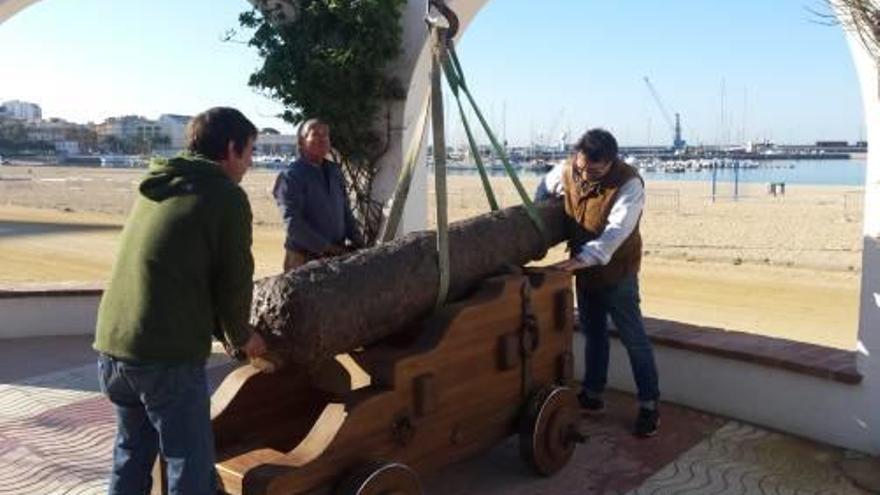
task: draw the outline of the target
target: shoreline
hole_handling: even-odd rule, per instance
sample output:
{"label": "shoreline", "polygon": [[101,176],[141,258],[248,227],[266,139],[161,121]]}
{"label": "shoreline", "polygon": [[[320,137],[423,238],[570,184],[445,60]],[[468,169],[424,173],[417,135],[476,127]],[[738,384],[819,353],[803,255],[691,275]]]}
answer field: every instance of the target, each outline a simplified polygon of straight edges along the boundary
{"label": "shoreline", "polygon": [[[762,185],[743,185],[737,202],[721,194],[713,204],[707,183],[646,181],[647,202],[641,225],[645,252],[642,275],[643,310],[649,316],[791,339],[853,350],[857,332],[862,239],[862,190],[846,186],[796,186],[788,189],[785,196],[770,196]],[[119,233],[143,171],[119,169],[63,169],[33,169],[30,181],[0,181],[0,201],[13,204],[0,205],[0,283],[6,285],[54,282],[84,283],[106,280],[111,268]],[[242,185],[250,197],[254,218],[253,252],[257,277],[280,273],[283,255],[283,228],[270,191],[277,172],[258,170],[248,175]],[[478,176],[450,176],[449,219],[453,221],[489,211]],[[493,177],[491,181],[502,208],[520,203],[509,179]],[[564,247],[555,247],[539,265],[565,259]],[[428,226],[433,222],[433,186],[428,180]],[[531,195],[539,179],[532,177],[521,181]]]}

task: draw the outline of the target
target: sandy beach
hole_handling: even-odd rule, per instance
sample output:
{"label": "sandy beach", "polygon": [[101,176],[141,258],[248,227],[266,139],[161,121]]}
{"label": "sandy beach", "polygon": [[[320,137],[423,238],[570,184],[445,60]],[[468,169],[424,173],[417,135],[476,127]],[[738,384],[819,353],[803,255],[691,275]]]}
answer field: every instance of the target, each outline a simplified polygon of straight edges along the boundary
{"label": "sandy beach", "polygon": [[[712,203],[710,184],[697,182],[653,181],[647,184],[647,205],[641,224],[645,245],[645,260],[641,279],[644,314],[696,324],[757,333],[848,349],[855,348],[861,254],[862,191],[856,187],[788,185],[785,196],[768,196],[765,184],[740,184],[738,198],[734,201],[732,184],[720,184]],[[54,167],[2,167],[0,175],[0,286],[58,283],[101,283],[109,273],[118,236],[143,170]],[[242,183],[249,195],[254,213],[254,253],[258,277],[277,273],[281,264],[282,226],[270,193],[276,172],[256,169]],[[453,176],[448,179],[450,217],[452,221],[489,211],[477,176]],[[505,177],[491,179],[502,207],[520,203],[517,194]],[[566,255],[559,246],[537,265],[560,260]],[[428,183],[429,219],[433,218],[433,184]],[[529,194],[534,191],[538,178],[522,179]]]}

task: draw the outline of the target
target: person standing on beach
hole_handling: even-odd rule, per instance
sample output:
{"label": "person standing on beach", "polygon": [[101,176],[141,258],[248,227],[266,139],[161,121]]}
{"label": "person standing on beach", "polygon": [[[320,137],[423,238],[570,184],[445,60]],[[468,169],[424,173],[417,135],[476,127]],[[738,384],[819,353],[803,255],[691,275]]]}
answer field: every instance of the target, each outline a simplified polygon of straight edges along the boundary
{"label": "person standing on beach", "polygon": [[281,212],[286,230],[284,272],[291,270],[312,260],[335,256],[363,247],[364,243],[360,230],[350,207],[341,168],[338,164],[326,158],[331,148],[329,125],[319,119],[312,118],[305,121],[300,127],[298,133],[299,158],[278,175],[273,190],[273,195]]}
{"label": "person standing on beach", "polygon": [[187,126],[187,151],[172,159],[155,158],[139,188],[140,194],[122,232],[117,259],[99,308],[94,348],[98,351],[99,386],[116,408],[117,428],[109,490],[110,495],[150,493],[152,467],[159,451],[166,462],[169,493],[215,494],[214,442],[210,421],[210,402],[204,364],[210,354],[212,334],[222,334],[227,344],[253,359],[266,353],[265,342],[248,324],[253,289],[252,218],[248,197],[238,184],[252,163],[252,150],[258,129],[237,109],[217,107],[195,116]]}
{"label": "person standing on beach", "polygon": [[607,319],[611,317],[627,351],[638,392],[639,409],[634,428],[636,436],[648,437],[656,434],[659,421],[658,401],[659,397],[658,376],[651,344],[645,332],[640,306],[638,276],[642,254],[642,245],[639,224],[645,201],[644,183],[636,170],[619,159],[617,142],[611,133],[602,129],[591,129],[582,136],[575,146],[575,155],[562,174],[565,210],[568,219],[570,259],[553,266],[574,273],[580,326],[586,337],[584,389],[577,395],[582,407],[590,412],[603,412],[605,405],[602,396],[606,385],[609,360],[609,337]]}

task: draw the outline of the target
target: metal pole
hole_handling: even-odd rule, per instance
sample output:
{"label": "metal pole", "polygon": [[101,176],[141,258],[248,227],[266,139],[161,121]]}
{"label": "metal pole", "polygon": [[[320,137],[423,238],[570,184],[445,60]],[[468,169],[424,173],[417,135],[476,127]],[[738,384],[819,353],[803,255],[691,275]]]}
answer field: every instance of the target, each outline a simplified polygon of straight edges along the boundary
{"label": "metal pole", "polygon": [[718,164],[713,162],[712,167],[712,188],[711,186],[712,192],[711,199],[712,203],[715,203],[716,197],[716,192],[717,172]]}
{"label": "metal pole", "polygon": [[439,270],[439,286],[437,300],[437,307],[445,303],[449,286],[449,262],[446,168],[446,147],[444,127],[444,114],[442,88],[442,63],[441,59],[445,54],[445,29],[436,27],[432,30],[433,46],[433,51],[431,75],[431,110],[435,182],[438,266]]}
{"label": "metal pole", "polygon": [[738,201],[738,189],[739,167],[739,162],[737,159],[734,163],[735,180],[734,187],[734,201]]}

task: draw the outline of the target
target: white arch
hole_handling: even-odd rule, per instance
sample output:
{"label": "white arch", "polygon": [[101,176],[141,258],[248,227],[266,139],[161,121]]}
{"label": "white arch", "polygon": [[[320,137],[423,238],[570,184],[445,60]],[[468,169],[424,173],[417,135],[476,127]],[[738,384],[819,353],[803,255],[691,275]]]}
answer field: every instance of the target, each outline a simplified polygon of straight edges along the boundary
{"label": "white arch", "polygon": [[0,23],[4,22],[5,20],[14,15],[26,7],[34,3],[39,0],[0,0]]}
{"label": "white arch", "polygon": [[[876,454],[880,453],[880,72],[877,60],[873,59],[854,33],[846,33],[861,87],[869,146],[865,190],[863,270],[859,328],[859,370],[865,378],[860,386],[843,385],[781,371],[773,373],[748,365],[672,351],[658,352],[658,360],[667,365],[663,372],[665,396],[675,401],[838,445]],[[425,0],[409,0],[404,11],[404,53],[391,72],[400,78],[409,89],[406,101],[398,104],[393,110],[394,140],[390,151],[383,161],[374,197],[383,201],[391,196],[407,144],[414,139],[413,132],[428,90],[428,40],[424,22]],[[405,231],[423,227],[425,222],[425,186],[424,167],[420,167],[421,175],[417,175],[403,224]],[[462,33],[478,12],[489,0],[446,0],[460,17]],[[0,0],[0,24],[18,11],[39,0]],[[629,372],[625,365],[611,370],[613,385],[623,388],[629,388]],[[698,365],[703,376],[697,378],[689,370]],[[625,359],[615,359],[616,363],[625,363]]]}
{"label": "white arch", "polygon": [[[858,368],[865,378],[860,386],[849,386],[801,376],[782,371],[768,373],[765,369],[720,359],[661,349],[658,353],[665,396],[674,401],[837,445],[873,453],[880,453],[880,94],[878,65],[854,33],[847,33],[849,47],[856,66],[862,92],[869,144],[865,190],[864,245],[860,315]],[[422,21],[426,0],[409,0],[405,20],[405,56],[397,73],[410,87],[403,123],[415,122],[419,104],[428,92],[429,60],[427,33]],[[446,0],[460,18],[462,33],[477,14],[490,0]],[[632,388],[625,357],[618,353],[610,371],[612,384],[620,388]],[[692,376],[696,365],[707,375],[700,381]],[[404,133],[404,143],[412,138]]]}

